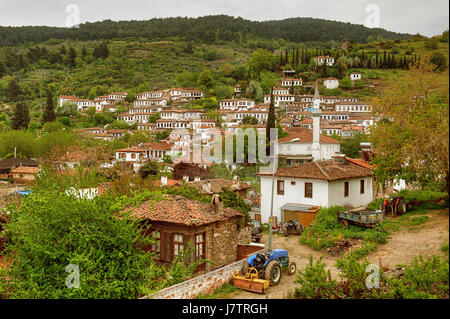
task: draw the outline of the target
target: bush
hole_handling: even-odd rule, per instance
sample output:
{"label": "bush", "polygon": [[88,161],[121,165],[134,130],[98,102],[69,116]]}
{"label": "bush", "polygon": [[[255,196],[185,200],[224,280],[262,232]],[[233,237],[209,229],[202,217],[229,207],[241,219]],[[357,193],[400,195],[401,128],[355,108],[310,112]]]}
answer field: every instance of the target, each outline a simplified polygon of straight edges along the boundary
{"label": "bush", "polygon": [[403,196],[405,199],[406,203],[408,203],[412,201],[430,201],[438,199],[443,197],[447,195],[447,193],[428,190],[402,190],[397,193],[392,195],[399,196]]}
{"label": "bush", "polygon": [[369,273],[366,268],[369,264],[368,260],[360,261],[353,254],[347,257],[338,259],[336,266],[340,273],[342,280],[338,282],[332,279],[329,271],[321,258],[315,263],[311,255],[309,263],[303,271],[299,271],[295,283],[301,285],[294,290],[292,297],[297,298],[332,299],[336,298],[343,299],[432,299],[440,298],[449,299],[449,262],[448,257],[444,258],[433,256],[425,260],[419,256],[409,265],[400,265],[405,270],[400,274],[386,274],[380,268],[379,288],[367,288],[366,283]]}
{"label": "bush", "polygon": [[337,220],[337,212],[346,210],[344,208],[337,206],[326,208],[322,208],[317,215],[313,225],[306,228],[300,237],[300,242],[317,250],[332,247],[334,243],[344,238],[362,239],[365,243],[382,244],[386,243],[388,236],[388,234],[380,224],[374,229],[350,225],[346,227],[342,226]]}
{"label": "bush", "polygon": [[[149,254],[139,248],[151,243],[142,236],[140,225],[125,217],[120,219],[112,215],[111,206],[116,202],[104,196],[91,200],[80,200],[56,191],[34,191],[32,195],[23,200],[19,208],[12,211],[12,220],[6,228],[11,241],[7,248],[11,258],[15,261],[4,275],[9,279],[6,283],[10,298],[135,298],[140,295],[144,278],[151,259]],[[68,275],[65,270],[68,264],[76,264],[80,270],[80,285],[78,289],[70,289],[65,286],[65,281]],[[0,278],[0,282],[6,279]]]}

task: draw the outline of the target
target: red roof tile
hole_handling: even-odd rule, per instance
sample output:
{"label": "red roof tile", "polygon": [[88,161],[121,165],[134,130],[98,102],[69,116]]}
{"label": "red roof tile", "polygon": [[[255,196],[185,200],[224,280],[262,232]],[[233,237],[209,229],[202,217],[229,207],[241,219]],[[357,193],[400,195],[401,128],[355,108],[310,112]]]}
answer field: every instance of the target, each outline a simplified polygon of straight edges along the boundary
{"label": "red roof tile", "polygon": [[162,222],[185,225],[188,226],[199,226],[243,216],[239,211],[229,208],[224,208],[221,213],[216,212],[214,204],[208,204],[179,196],[173,196],[157,202],[148,201],[131,210],[131,216],[141,219],[145,219],[156,222]]}

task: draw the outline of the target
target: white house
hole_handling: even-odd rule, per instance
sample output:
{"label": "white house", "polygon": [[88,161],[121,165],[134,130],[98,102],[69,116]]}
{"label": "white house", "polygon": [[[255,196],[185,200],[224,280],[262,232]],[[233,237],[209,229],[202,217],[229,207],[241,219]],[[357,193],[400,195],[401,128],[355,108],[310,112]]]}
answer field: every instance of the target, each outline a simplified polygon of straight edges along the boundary
{"label": "white house", "polygon": [[315,58],[316,60],[316,64],[319,66],[324,64],[324,63],[328,66],[330,66],[334,65],[335,61],[335,58],[330,56],[319,56]]}
{"label": "white house", "polygon": [[323,85],[328,89],[334,89],[339,87],[339,81],[338,79],[333,77],[331,77],[323,79]]}
{"label": "white house", "polygon": [[362,74],[357,72],[353,72],[348,76],[350,76],[350,80],[352,81],[361,80],[362,78]]}
{"label": "white house", "polygon": [[237,99],[226,99],[222,100],[219,102],[220,110],[233,110],[231,111],[240,110],[244,110],[255,107],[255,101],[245,98],[241,98]]}
{"label": "white house", "polygon": [[[308,207],[314,206],[327,207],[338,205],[356,207],[368,205],[373,199],[373,183],[372,170],[349,161],[342,153],[331,160],[311,162],[293,167],[280,168],[276,172],[274,178],[274,189],[272,198],[272,173],[260,173],[261,185],[261,219],[263,223],[269,222],[272,199],[273,201],[273,216],[280,222],[284,222],[285,211],[296,211],[303,212]],[[303,215],[299,214],[301,224]]]}
{"label": "white house", "polygon": [[342,111],[347,112],[354,113],[367,112],[371,112],[373,107],[364,102],[338,102],[336,103],[335,104],[335,111],[340,112]]}
{"label": "white house", "polygon": [[295,86],[302,86],[302,79],[300,78],[296,79],[292,78],[286,78],[288,79],[284,79],[281,81],[281,85],[284,87],[291,87],[292,85]]}

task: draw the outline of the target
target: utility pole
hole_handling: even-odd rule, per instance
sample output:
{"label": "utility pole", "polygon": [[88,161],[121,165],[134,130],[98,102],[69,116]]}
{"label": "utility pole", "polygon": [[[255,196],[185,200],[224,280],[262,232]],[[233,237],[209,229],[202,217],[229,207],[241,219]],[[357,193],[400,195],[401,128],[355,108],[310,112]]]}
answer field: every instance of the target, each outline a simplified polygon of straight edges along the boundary
{"label": "utility pole", "polygon": [[269,232],[268,251],[269,255],[272,251],[272,232],[273,212],[274,192],[275,178],[276,162],[277,158],[275,154],[275,147],[271,141],[271,149],[273,146],[273,158],[272,156],[273,161],[272,174],[272,186],[271,201],[271,205],[269,221]]}

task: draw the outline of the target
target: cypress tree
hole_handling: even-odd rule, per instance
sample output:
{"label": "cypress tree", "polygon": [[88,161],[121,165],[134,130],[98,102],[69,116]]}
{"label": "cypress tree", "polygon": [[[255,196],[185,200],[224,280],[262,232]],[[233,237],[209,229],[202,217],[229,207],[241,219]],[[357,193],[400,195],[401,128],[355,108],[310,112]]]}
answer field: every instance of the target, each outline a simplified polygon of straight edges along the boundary
{"label": "cypress tree", "polygon": [[0,61],[0,78],[2,78],[5,74],[6,76],[6,68],[2,61]]}
{"label": "cypress tree", "polygon": [[56,120],[56,114],[54,109],[53,100],[53,95],[50,89],[48,89],[47,94],[47,104],[43,114],[43,123],[50,122],[52,122]]}
{"label": "cypress tree", "polygon": [[11,101],[18,101],[22,94],[22,91],[19,85],[15,79],[14,77],[9,83],[8,86],[8,96]]}
{"label": "cypress tree", "polygon": [[[270,129],[276,127],[276,122],[275,109],[274,102],[273,87],[271,88],[270,97],[270,103],[268,117],[266,127],[266,136],[267,144],[269,145],[270,140]],[[268,146],[266,150],[267,155],[271,154],[270,153],[270,146],[269,146]]]}
{"label": "cypress tree", "polygon": [[16,130],[24,128],[24,129],[28,128],[28,125],[30,121],[29,110],[28,106],[24,103],[23,102],[19,102],[16,106],[14,112],[12,122],[12,128]]}
{"label": "cypress tree", "polygon": [[68,64],[70,67],[74,67],[75,65],[75,60],[77,56],[76,51],[71,47],[70,47],[68,52],[67,59]]}

